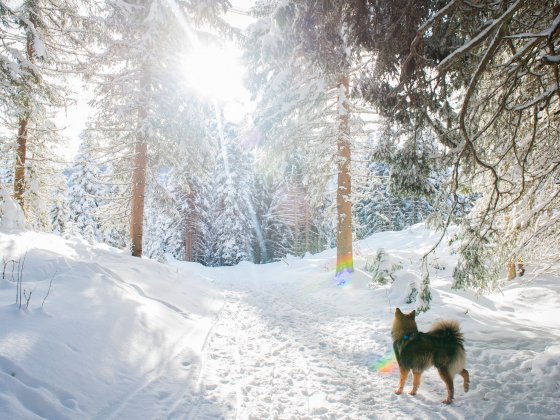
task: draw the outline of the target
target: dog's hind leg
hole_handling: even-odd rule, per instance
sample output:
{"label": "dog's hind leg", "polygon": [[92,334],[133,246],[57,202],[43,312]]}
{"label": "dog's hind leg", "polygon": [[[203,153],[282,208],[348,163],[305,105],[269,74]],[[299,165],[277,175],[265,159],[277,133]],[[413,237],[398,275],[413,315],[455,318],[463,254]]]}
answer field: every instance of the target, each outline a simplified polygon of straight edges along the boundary
{"label": "dog's hind leg", "polygon": [[447,398],[441,402],[445,404],[450,404],[452,401],[454,397],[454,388],[453,379],[452,377],[447,370],[438,368],[438,372],[441,378],[444,382],[446,386],[447,390]]}
{"label": "dog's hind leg", "polygon": [[400,373],[400,379],[398,388],[394,392],[398,395],[402,394],[405,385],[408,378],[409,373],[410,369],[406,369],[400,366],[399,365]]}
{"label": "dog's hind leg", "polygon": [[467,392],[469,391],[470,383],[470,379],[469,372],[465,369],[464,369],[459,373],[462,377],[464,382],[464,391]]}
{"label": "dog's hind leg", "polygon": [[413,386],[411,390],[409,392],[410,395],[416,395],[416,394],[421,382],[421,378],[422,372],[417,372],[413,371]]}

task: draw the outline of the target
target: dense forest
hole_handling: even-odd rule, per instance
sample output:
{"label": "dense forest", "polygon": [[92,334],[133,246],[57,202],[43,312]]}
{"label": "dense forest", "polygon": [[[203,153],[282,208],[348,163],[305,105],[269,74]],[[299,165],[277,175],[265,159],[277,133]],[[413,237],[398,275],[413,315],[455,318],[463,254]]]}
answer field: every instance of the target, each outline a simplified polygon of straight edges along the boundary
{"label": "dense forest", "polygon": [[[422,221],[437,229],[459,226],[454,237],[460,257],[454,272],[455,286],[491,290],[508,270],[522,274],[524,264],[544,263],[544,269],[560,259],[560,7],[558,0],[345,0],[257,0],[247,12],[253,21],[244,31],[231,25],[227,17],[232,5],[226,0],[0,0],[0,185],[23,210],[27,229],[71,235],[129,250],[134,255],[163,260],[167,256],[214,266],[234,265],[243,260],[264,263],[337,247],[337,272],[341,275],[353,271],[353,242],[376,232],[399,230]],[[197,65],[194,51],[231,46],[238,45],[254,110],[239,121],[224,119],[221,72],[212,72],[215,83],[203,93],[188,77],[188,67]],[[65,139],[58,117],[85,95],[92,109],[79,139],[79,153],[70,161],[63,156],[65,147],[78,139]],[[421,306],[430,302],[428,265],[424,262],[424,282],[419,294]]]}

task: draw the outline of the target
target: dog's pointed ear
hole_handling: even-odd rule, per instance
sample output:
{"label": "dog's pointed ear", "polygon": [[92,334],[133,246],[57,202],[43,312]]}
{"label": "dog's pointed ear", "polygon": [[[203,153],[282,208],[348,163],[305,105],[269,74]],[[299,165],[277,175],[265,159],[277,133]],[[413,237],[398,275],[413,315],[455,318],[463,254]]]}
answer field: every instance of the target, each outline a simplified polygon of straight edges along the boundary
{"label": "dog's pointed ear", "polygon": [[415,320],[416,312],[416,310],[413,310],[409,315],[409,317],[413,320]]}
{"label": "dog's pointed ear", "polygon": [[403,315],[402,310],[401,312],[400,308],[397,307],[395,311],[395,315]]}

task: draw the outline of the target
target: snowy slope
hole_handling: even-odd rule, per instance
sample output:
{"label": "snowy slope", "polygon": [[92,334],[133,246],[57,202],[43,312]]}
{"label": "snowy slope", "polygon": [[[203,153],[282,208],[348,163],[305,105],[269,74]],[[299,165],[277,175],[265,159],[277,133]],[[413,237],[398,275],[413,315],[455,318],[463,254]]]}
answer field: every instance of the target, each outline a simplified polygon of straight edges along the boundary
{"label": "snowy slope", "polygon": [[[147,260],[133,259],[114,250],[100,247],[94,248],[77,239],[66,241],[57,236],[27,232],[19,235],[0,235],[0,253],[6,260],[26,256],[23,272],[23,288],[33,290],[28,310],[19,310],[15,304],[15,284],[7,280],[2,281],[0,291],[0,315],[3,321],[0,327],[0,418],[46,418],[52,419],[73,418],[151,418],[158,416],[169,405],[165,401],[184,394],[187,384],[193,380],[190,366],[197,363],[212,322],[223,301],[221,293],[207,286],[208,282],[187,270],[166,266]],[[41,304],[53,275],[52,288],[42,308]]]}
{"label": "snowy slope", "polygon": [[[446,389],[434,369],[426,372],[417,397],[393,394],[399,374],[378,367],[391,356],[390,326],[396,305],[407,311],[413,307],[404,303],[410,284],[420,277],[418,258],[437,241],[437,235],[418,225],[404,231],[379,233],[357,244],[356,272],[343,288],[333,282],[335,251],[258,266],[246,262],[234,267],[207,268],[193,263],[172,262],[167,265],[136,259],[108,247],[91,246],[80,240],[27,232],[0,235],[0,254],[5,260],[25,258],[22,288],[33,291],[28,310],[15,307],[16,283],[12,280],[10,263],[0,291],[0,419],[48,418],[53,419],[165,419],[250,419],[505,418],[558,418],[560,381],[560,329],[557,321],[560,298],[558,278],[544,275],[529,281],[529,276],[509,282],[500,293],[482,297],[449,289],[454,258],[444,243],[430,263],[434,287],[431,311],[416,318],[422,331],[438,318],[457,318],[465,334],[472,388],[466,395],[456,377],[456,399],[451,406],[441,404]],[[392,286],[367,287],[368,275],[361,268],[382,247],[391,263],[401,263]],[[52,287],[43,307],[42,303],[52,278]]]}

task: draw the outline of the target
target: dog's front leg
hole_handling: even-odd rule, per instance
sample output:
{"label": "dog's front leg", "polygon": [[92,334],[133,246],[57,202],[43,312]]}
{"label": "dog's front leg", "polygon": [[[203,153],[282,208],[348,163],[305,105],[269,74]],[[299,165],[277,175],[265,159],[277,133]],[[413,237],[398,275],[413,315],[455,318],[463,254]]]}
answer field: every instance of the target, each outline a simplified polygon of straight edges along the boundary
{"label": "dog's front leg", "polygon": [[406,369],[400,366],[399,365],[400,372],[400,376],[399,387],[394,392],[398,395],[402,394],[405,385],[409,374],[410,369]]}

